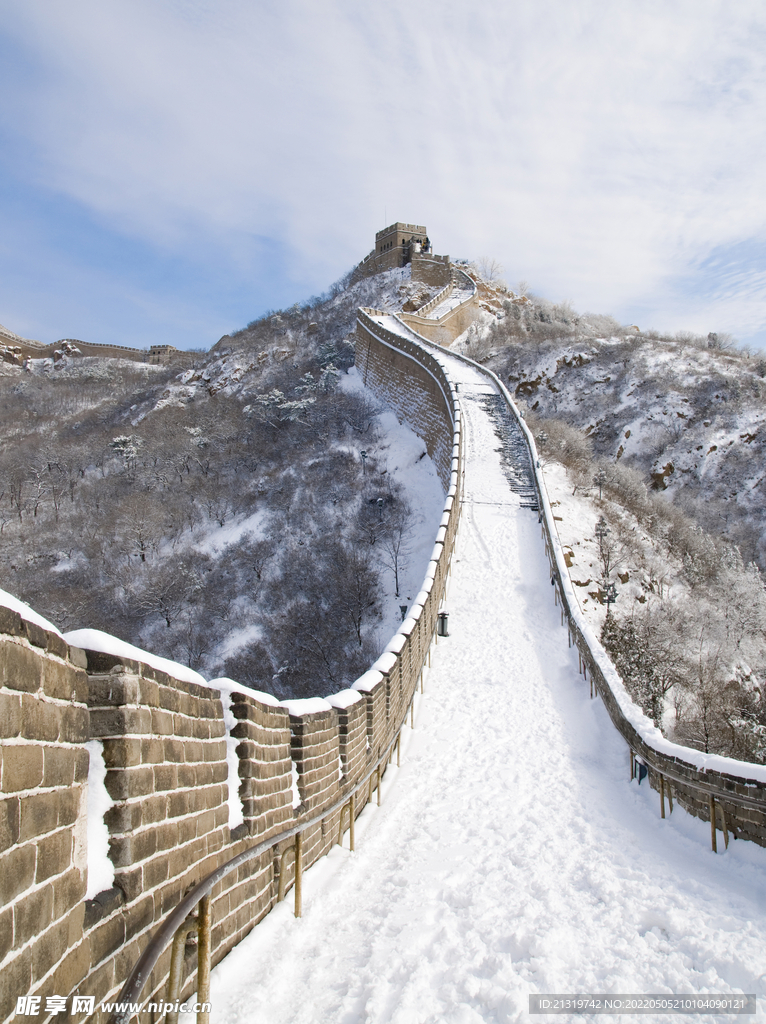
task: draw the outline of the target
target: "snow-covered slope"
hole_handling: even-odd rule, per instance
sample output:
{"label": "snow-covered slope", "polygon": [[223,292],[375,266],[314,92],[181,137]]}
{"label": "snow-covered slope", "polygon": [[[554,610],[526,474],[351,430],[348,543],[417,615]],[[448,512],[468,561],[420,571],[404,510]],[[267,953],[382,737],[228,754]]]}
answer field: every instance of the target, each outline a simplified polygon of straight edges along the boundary
{"label": "snow-covered slope", "polygon": [[631,333],[603,338],[580,338],[563,324],[560,337],[508,337],[500,321],[472,346],[507,383],[513,394],[543,416],[560,418],[588,433],[596,454],[638,468],[656,489],[662,490],[707,530],[740,545],[747,560],[755,559],[766,568],[766,361],[735,350],[709,349],[701,339],[668,339]]}

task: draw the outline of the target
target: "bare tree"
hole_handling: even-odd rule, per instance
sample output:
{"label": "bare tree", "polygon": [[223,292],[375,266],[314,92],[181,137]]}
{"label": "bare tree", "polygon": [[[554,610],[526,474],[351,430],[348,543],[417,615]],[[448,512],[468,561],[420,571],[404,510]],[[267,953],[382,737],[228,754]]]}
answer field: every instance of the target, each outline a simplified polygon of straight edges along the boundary
{"label": "bare tree", "polygon": [[384,566],[390,569],[394,573],[395,593],[396,598],[400,596],[400,575],[407,562],[407,557],[409,553],[408,540],[415,519],[408,501],[398,498],[387,511],[383,530],[380,535],[379,552],[379,557]]}

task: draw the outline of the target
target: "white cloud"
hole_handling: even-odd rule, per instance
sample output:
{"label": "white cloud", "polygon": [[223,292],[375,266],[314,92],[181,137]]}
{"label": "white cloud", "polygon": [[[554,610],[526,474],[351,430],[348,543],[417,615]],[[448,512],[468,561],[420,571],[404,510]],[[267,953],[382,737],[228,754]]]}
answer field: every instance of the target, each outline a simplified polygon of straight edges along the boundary
{"label": "white cloud", "polygon": [[4,118],[31,145],[28,172],[41,188],[61,193],[92,211],[102,225],[170,251],[209,246],[243,269],[250,259],[254,235],[285,243],[294,280],[322,286],[370,250],[374,230],[396,218],[427,223],[438,250],[460,255],[490,254],[542,292],[606,313],[641,308],[657,327],[704,309],[709,325],[745,334],[766,331],[759,272],[721,268],[719,294],[698,301],[694,271],[711,253],[765,237],[766,205],[763,194],[766,12],[761,3],[576,0],[488,0],[480,5],[446,0],[389,0],[384,4],[360,4],[355,0],[171,2],[167,0],[71,0],[65,5],[32,0],[7,8],[6,29],[43,71]]}

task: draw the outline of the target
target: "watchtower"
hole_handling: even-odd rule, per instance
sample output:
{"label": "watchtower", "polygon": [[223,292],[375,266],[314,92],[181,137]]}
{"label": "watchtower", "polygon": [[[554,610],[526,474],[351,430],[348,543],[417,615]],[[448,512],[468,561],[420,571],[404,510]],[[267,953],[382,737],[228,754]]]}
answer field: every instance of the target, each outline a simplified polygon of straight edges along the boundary
{"label": "watchtower", "polygon": [[377,232],[374,252],[376,257],[392,255],[385,260],[388,267],[403,266],[410,262],[413,252],[429,252],[431,249],[426,226],[401,222],[397,222]]}

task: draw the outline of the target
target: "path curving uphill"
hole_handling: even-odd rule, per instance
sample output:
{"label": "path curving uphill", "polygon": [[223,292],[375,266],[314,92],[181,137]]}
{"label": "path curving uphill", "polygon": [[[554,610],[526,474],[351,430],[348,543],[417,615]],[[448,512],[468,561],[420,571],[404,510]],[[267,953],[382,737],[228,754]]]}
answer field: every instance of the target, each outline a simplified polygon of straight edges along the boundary
{"label": "path curving uphill", "polygon": [[[552,595],[549,562],[542,545],[537,515],[512,480],[525,469],[519,451],[509,457],[497,413],[501,391],[484,373],[444,351],[439,356],[459,390],[466,453],[462,516],[447,599],[450,636],[434,648],[424,696],[418,698],[414,731],[407,727],[401,769],[390,768],[382,808],[368,807],[360,820],[362,856],[337,849],[309,875],[306,909],[299,926],[279,907],[229,956],[214,975],[212,1020],[237,1024],[338,1022],[380,1024],[505,1022],[527,1020],[530,993],[610,993],[639,994],[766,992],[766,852],[752,843],[732,842],[724,855],[709,852],[709,825],[681,811],[663,822],[655,792],[628,780],[627,749],[601,701],[591,701]],[[412,338],[411,330],[397,318],[371,314],[386,331]],[[641,1019],[668,1022],[682,1016],[648,1013]]]}

